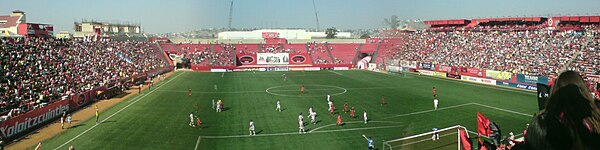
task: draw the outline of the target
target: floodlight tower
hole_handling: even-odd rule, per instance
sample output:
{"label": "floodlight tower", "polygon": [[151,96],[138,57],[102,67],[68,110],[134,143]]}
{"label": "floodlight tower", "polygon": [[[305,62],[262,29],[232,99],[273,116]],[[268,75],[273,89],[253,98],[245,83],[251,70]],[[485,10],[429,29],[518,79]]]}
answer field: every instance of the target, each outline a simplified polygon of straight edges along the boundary
{"label": "floodlight tower", "polygon": [[234,3],[233,0],[232,0],[230,4],[230,8],[228,22],[228,30],[231,30],[232,20],[233,6]]}
{"label": "floodlight tower", "polygon": [[320,29],[319,21],[318,16],[317,10],[316,7],[315,2],[316,1],[312,0],[313,4],[313,6],[315,14],[317,27],[317,31],[321,30]]}

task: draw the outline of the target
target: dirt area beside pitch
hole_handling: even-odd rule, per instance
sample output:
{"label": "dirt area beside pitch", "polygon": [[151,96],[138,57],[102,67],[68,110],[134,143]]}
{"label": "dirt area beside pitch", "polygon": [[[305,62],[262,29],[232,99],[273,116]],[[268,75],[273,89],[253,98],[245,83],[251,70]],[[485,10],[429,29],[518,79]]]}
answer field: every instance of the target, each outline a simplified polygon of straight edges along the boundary
{"label": "dirt area beside pitch", "polygon": [[[138,94],[138,86],[134,86],[129,89],[131,90],[125,91],[125,96],[118,96],[114,98],[107,100],[101,100],[87,106],[71,114],[73,119],[71,126],[76,126],[85,121],[94,117],[95,115],[95,106],[97,105],[99,109],[101,118],[102,120],[102,112],[121,102],[130,97]],[[20,150],[29,148],[34,146],[43,141],[51,138],[62,132],[69,130],[67,129],[61,129],[60,120],[57,120],[37,130],[30,134],[15,141],[9,145],[4,148],[9,149],[18,149]],[[166,76],[163,80],[171,76],[175,72],[170,72],[165,74]],[[156,83],[161,80],[155,78],[153,83]],[[147,83],[142,89],[148,89]]]}

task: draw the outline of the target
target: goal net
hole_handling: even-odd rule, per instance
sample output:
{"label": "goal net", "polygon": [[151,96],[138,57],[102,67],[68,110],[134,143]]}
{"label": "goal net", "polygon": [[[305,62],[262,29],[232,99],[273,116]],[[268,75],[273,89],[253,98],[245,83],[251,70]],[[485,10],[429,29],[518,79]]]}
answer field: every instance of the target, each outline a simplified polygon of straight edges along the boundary
{"label": "goal net", "polygon": [[[398,139],[395,139],[383,142],[383,150],[404,149],[456,149],[461,150],[460,134],[460,130],[464,130],[466,134],[468,132],[465,127],[458,125],[450,127],[441,129],[425,133],[414,135]],[[440,139],[433,137],[436,132]]]}

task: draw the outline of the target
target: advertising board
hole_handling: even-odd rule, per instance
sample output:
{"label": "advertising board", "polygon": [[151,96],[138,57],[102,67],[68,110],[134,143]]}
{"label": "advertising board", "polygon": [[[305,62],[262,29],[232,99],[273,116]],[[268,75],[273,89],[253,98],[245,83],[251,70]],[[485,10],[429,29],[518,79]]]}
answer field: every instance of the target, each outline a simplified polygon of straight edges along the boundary
{"label": "advertising board", "polygon": [[289,54],[287,53],[258,53],[257,56],[257,60],[258,58],[257,64],[265,65],[278,64],[289,64]]}

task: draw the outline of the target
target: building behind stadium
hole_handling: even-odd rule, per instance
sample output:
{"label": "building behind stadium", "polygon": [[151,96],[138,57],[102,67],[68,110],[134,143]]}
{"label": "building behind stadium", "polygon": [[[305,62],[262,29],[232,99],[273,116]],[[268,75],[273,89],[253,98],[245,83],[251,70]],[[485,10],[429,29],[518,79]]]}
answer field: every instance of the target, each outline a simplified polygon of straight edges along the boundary
{"label": "building behind stadium", "polygon": [[4,16],[0,16],[0,37],[51,37],[53,34],[53,25],[49,24],[27,22],[25,12],[18,10],[14,10],[11,14]]}
{"label": "building behind stadium", "polygon": [[109,38],[112,40],[130,40],[143,41],[147,41],[147,37],[144,33],[140,24],[132,23],[115,23],[99,21],[91,20],[83,20],[79,22],[74,22],[74,29],[75,33],[73,34],[73,38],[81,38],[92,37]]}

